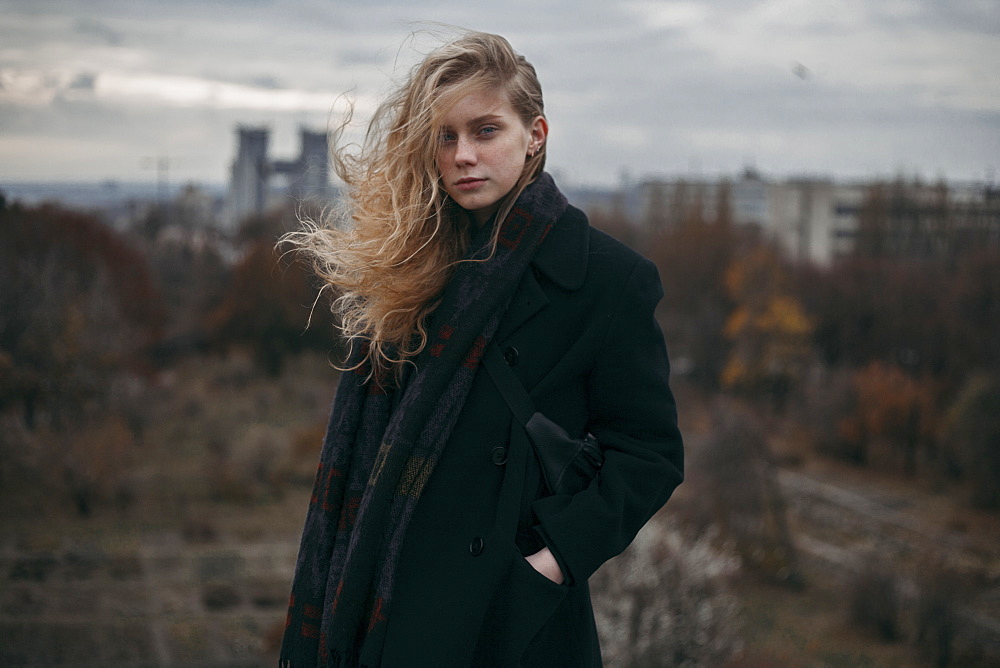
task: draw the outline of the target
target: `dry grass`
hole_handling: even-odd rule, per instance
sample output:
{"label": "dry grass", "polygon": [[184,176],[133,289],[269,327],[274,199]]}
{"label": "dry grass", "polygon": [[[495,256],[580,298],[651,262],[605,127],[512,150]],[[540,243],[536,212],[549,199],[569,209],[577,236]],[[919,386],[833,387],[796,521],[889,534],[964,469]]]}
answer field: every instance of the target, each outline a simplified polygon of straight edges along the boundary
{"label": "dry grass", "polygon": [[[899,526],[891,525],[887,537],[897,550],[892,562],[907,591],[893,641],[881,640],[872,627],[858,628],[851,623],[851,574],[812,558],[800,562],[805,589],[799,592],[753,576],[735,580],[734,591],[741,601],[745,648],[736,665],[866,665],[889,666],[932,665],[942,653],[942,634],[949,631],[956,608],[975,610],[994,619],[1000,618],[1000,597],[988,593],[1000,590],[1000,523],[996,515],[970,509],[960,486],[924,479],[908,479],[898,475],[866,469],[818,455],[810,438],[811,430],[774,416],[763,418],[772,460],[821,484],[870,501],[874,509],[883,508]],[[829,521],[823,523],[812,516],[798,517],[799,507],[789,514],[792,536],[806,536],[836,547],[859,561],[879,545],[879,528],[872,539],[872,518],[831,507]],[[687,413],[685,435],[689,452],[711,444],[716,429],[706,400],[680,385],[678,392],[682,418]],[[683,523],[699,527],[715,493],[697,484],[691,469],[688,482],[681,486],[666,509]],[[960,657],[978,656],[973,651],[981,642],[971,630],[960,628],[950,649],[954,666]],[[952,585],[945,598],[934,585],[940,576],[925,574],[928,559],[947,574]],[[935,618],[937,608],[946,612]]]}
{"label": "dry grass", "polygon": [[129,505],[102,503],[85,519],[73,510],[72,490],[52,485],[48,494],[31,496],[31,490],[24,490],[25,504],[6,504],[0,511],[0,524],[5,538],[22,545],[55,547],[64,540],[79,540],[93,544],[131,542],[148,533],[181,532],[184,536],[210,540],[226,535],[249,537],[277,534],[295,535],[300,530],[320,443],[310,446],[306,441],[322,435],[338,376],[322,356],[306,354],[291,360],[279,380],[258,378],[249,359],[238,355],[192,359],[161,375],[143,396],[144,428],[138,445],[131,450],[127,471],[115,470],[116,476],[127,480],[133,500]]}
{"label": "dry grass", "polygon": [[[0,508],[1,537],[23,548],[60,550],[67,542],[92,545],[109,553],[135,548],[149,533],[179,533],[190,543],[218,541],[297,541],[306,509],[319,446],[337,376],[320,355],[292,359],[279,380],[258,378],[248,358],[234,357],[193,359],[173,370],[143,397],[143,430],[127,472],[135,493],[135,501],[125,508],[106,503],[85,519],[78,517],[67,498],[53,498],[29,511]],[[805,588],[799,591],[748,574],[746,568],[715,582],[713,591],[736,604],[731,610],[740,636],[719,635],[729,650],[738,649],[726,665],[775,666],[903,666],[916,664],[922,644],[939,643],[940,630],[925,621],[925,640],[918,641],[915,625],[904,626],[901,640],[888,642],[850,624],[850,601],[842,578],[810,561],[800,564]],[[973,589],[995,589],[1000,578],[1000,524],[995,515],[968,510],[960,496],[946,489],[861,469],[815,455],[801,430],[770,417],[762,425],[774,460],[823,482],[876,498],[917,521],[932,536],[957,537],[964,546],[945,565]],[[703,573],[713,543],[697,537],[669,544],[672,564],[656,566],[661,575],[645,573],[668,588],[672,577]],[[682,427],[691,451],[705,446],[714,427],[708,399],[681,384],[677,385]],[[694,526],[684,520],[705,506],[708,492],[692,481],[682,485],[664,512],[686,536]],[[807,527],[790,516],[792,534],[808,530],[848,550],[867,547],[848,529]],[[646,631],[665,623],[666,617],[636,618],[650,648],[656,644]],[[603,583],[605,592],[630,587],[630,596],[639,590],[625,581]],[[923,606],[942,605],[939,592],[928,590]],[[918,564],[900,566],[905,575],[916,576]],[[618,567],[635,562],[628,556]],[[677,596],[691,588],[679,587]]]}

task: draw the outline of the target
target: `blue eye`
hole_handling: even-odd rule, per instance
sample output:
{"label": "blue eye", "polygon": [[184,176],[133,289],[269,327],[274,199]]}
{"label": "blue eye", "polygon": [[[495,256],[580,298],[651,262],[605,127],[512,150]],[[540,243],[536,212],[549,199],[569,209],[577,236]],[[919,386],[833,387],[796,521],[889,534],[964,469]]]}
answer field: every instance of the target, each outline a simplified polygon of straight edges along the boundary
{"label": "blue eye", "polygon": [[439,142],[444,143],[451,142],[456,140],[456,137],[454,133],[449,131],[442,131],[439,136]]}
{"label": "blue eye", "polygon": [[480,135],[485,135],[487,136],[496,133],[498,130],[498,128],[494,126],[486,126],[479,130]]}

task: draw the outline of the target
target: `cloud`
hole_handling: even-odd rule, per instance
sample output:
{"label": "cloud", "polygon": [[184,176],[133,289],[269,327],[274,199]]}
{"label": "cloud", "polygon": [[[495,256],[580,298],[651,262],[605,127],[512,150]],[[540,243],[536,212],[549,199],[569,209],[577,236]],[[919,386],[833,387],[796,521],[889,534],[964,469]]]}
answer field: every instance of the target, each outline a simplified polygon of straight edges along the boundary
{"label": "cloud", "polygon": [[320,92],[245,85],[210,80],[197,77],[155,74],[103,73],[99,78],[96,91],[100,97],[125,103],[140,101],[148,104],[156,102],[177,107],[194,107],[216,109],[229,109],[266,110],[290,112],[299,111],[331,111],[334,107],[336,95],[326,92]]}
{"label": "cloud", "polygon": [[248,83],[253,86],[259,88],[275,90],[284,88],[277,78],[269,75],[258,75],[250,77]]}
{"label": "cloud", "polygon": [[641,2],[629,3],[628,8],[637,14],[646,26],[653,28],[669,28],[682,30],[691,28],[702,24],[711,16],[712,8],[706,3],[684,1],[674,2],[656,2],[647,1]]}
{"label": "cloud", "polygon": [[82,35],[93,36],[98,38],[107,44],[113,46],[118,46],[122,44],[124,40],[122,33],[111,28],[103,22],[90,18],[80,18],[75,25],[75,31]]}
{"label": "cloud", "polygon": [[[7,69],[0,71],[0,102],[28,106],[45,106],[60,97],[80,98],[73,93],[85,92],[109,105],[164,105],[184,108],[258,110],[281,112],[342,112],[346,110],[346,100],[336,92],[282,88],[272,78],[256,79],[257,85],[241,84],[197,77],[151,73],[105,72],[101,73]],[[369,96],[355,96],[354,102],[357,112],[366,113],[374,109],[374,99]]]}
{"label": "cloud", "polygon": [[[164,147],[201,156],[206,162],[189,172],[207,180],[224,180],[233,147],[232,128],[236,122],[267,123],[294,148],[294,126],[303,122],[323,127],[343,110],[340,93],[356,90],[358,119],[362,122],[377,100],[434,42],[433,32],[449,32],[434,21],[500,32],[534,63],[541,77],[552,127],[551,165],[581,182],[609,182],[625,166],[633,174],[683,172],[696,162],[706,170],[735,170],[749,157],[763,169],[859,173],[911,164],[967,177],[984,171],[1000,152],[1000,15],[993,0],[941,3],[937,0],[819,3],[809,0],[644,0],[610,3],[591,0],[504,3],[504,12],[484,12],[482,5],[451,0],[342,0],[174,1],[0,2],[0,178],[31,159],[41,169],[40,157],[19,154],[33,137],[40,146],[52,146],[52,137],[62,137],[68,147],[79,147],[65,128],[117,148],[87,156],[91,169],[107,177],[138,162],[103,155],[155,155]],[[57,166],[77,163],[54,150],[45,154]],[[17,135],[19,144],[2,143]]]}
{"label": "cloud", "polygon": [[71,80],[67,86],[68,89],[75,90],[94,91],[97,75],[89,72],[80,72]]}

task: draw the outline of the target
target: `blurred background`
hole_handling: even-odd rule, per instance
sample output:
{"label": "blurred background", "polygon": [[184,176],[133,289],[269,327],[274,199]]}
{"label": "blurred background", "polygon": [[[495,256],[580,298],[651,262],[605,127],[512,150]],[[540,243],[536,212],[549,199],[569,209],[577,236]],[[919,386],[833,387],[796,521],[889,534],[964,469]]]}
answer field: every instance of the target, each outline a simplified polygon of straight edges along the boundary
{"label": "blurred background", "polygon": [[608,666],[739,665],[996,665],[1000,660],[1000,311],[1000,16],[994,3],[765,1],[476,3],[325,0],[108,1],[0,0],[0,663],[7,665],[274,665],[289,585],[341,351],[332,320],[305,270],[275,255],[276,237],[341,196],[327,165],[327,131],[353,101],[358,122],[346,136],[356,138],[376,101],[453,25],[502,33],[539,69],[551,125],[549,170],[590,221],[656,261],[666,292],[658,314],[668,343],[688,456],[688,480],[624,555],[607,564],[590,583]]}

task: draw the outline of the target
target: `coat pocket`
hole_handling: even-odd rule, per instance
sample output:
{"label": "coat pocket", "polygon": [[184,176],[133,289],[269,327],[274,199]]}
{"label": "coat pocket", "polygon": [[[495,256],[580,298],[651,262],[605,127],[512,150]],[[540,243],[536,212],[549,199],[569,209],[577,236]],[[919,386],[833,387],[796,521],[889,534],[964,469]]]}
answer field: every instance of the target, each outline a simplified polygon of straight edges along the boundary
{"label": "coat pocket", "polygon": [[512,546],[506,575],[495,592],[484,620],[477,645],[475,666],[517,666],[524,651],[532,639],[551,617],[572,587],[551,581],[532,567],[516,548]]}

